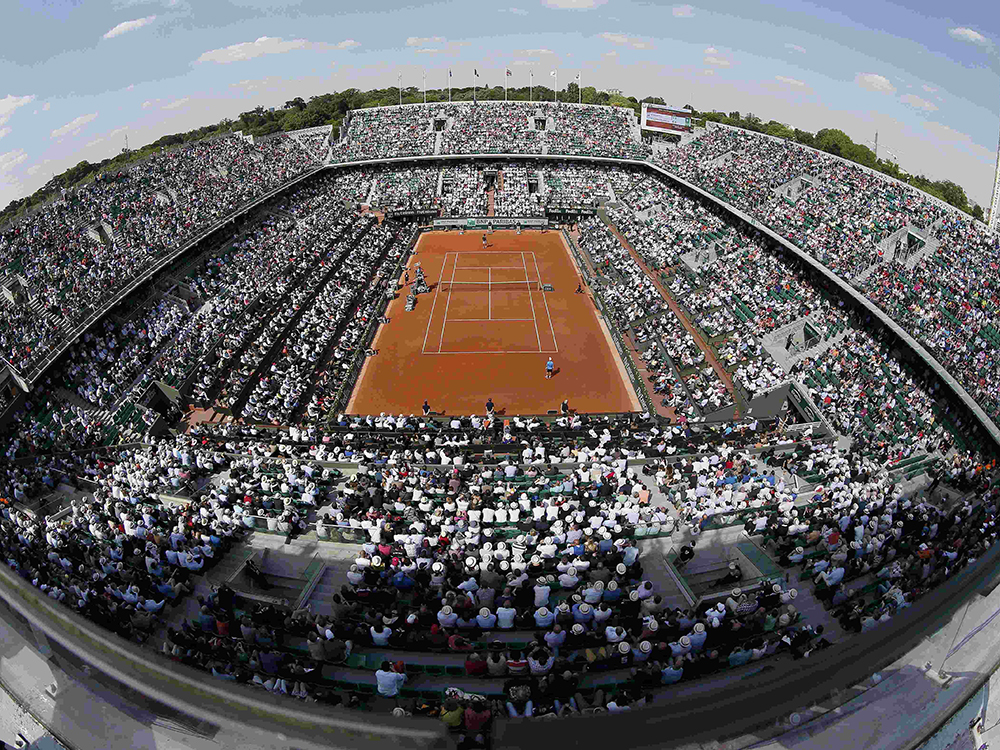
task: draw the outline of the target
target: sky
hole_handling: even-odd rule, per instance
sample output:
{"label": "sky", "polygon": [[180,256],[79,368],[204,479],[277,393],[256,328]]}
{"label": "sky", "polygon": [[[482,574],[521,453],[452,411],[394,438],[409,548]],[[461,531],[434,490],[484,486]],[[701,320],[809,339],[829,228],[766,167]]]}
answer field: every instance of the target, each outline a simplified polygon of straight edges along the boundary
{"label": "sky", "polygon": [[628,97],[660,96],[669,104],[754,114],[814,132],[822,127],[839,128],[861,144],[879,135],[879,155],[894,157],[905,171],[958,182],[974,201],[989,207],[1000,124],[1000,4],[979,1],[915,2],[906,7],[881,0],[844,0],[823,5],[794,0],[669,3],[626,0],[499,0],[516,6],[469,2],[404,3],[397,0],[369,0],[364,3],[310,0],[7,0],[0,5],[0,24],[8,30],[0,51],[0,206],[34,191],[56,174],[82,160],[99,161],[130,145],[133,149],[166,134],[214,123],[259,105],[279,107],[288,99],[356,88],[411,86],[445,87],[449,68],[455,85],[471,85],[477,68],[481,84],[502,85],[505,67],[512,71],[511,85],[526,85],[532,70],[535,81],[551,85],[550,71],[558,70],[560,88],[580,74],[583,86],[620,89]]}

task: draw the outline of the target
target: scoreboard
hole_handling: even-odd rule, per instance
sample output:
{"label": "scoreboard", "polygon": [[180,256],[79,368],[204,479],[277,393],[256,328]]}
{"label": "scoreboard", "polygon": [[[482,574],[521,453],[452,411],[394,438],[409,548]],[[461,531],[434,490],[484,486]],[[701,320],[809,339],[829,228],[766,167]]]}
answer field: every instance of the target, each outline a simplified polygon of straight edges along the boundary
{"label": "scoreboard", "polygon": [[693,113],[690,109],[653,104],[643,103],[641,115],[641,129],[658,132],[693,132],[692,117]]}

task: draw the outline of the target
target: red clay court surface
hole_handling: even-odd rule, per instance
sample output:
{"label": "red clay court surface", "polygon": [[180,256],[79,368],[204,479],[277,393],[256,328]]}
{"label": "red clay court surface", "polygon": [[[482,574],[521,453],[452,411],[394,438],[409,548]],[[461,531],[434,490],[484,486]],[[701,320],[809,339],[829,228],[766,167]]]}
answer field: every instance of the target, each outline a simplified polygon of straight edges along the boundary
{"label": "red clay court surface", "polygon": [[[571,409],[582,412],[619,412],[639,410],[640,406],[589,294],[575,294],[580,278],[560,232],[498,231],[487,236],[489,247],[482,248],[482,233],[428,232],[422,235],[409,262],[411,282],[419,261],[432,292],[418,296],[414,311],[405,312],[406,290],[391,302],[386,313],[391,322],[381,325],[373,345],[380,353],[367,359],[347,409],[352,414],[388,413],[419,414],[425,398],[433,411],[450,415],[482,414],[486,400],[490,397],[503,414],[544,414],[568,398]],[[545,380],[545,363],[551,355],[557,371],[553,378]],[[554,292],[541,291],[542,284],[552,284]]]}

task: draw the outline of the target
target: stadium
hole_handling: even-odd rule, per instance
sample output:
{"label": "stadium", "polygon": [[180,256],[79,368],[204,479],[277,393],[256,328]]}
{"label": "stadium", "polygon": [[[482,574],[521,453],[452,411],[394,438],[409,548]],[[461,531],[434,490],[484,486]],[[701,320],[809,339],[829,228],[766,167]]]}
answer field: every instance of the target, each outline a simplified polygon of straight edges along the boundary
{"label": "stadium", "polygon": [[[1000,447],[1000,243],[984,222],[897,177],[819,148],[664,102],[586,103],[577,84],[550,99],[461,98],[448,89],[423,92],[423,102],[351,108],[334,124],[257,135],[237,127],[112,163],[0,224],[3,466],[0,596],[12,660],[0,676],[6,690],[64,747],[89,711],[94,747],[159,746],[156,736],[121,741],[111,734],[116,710],[182,736],[176,746],[329,747],[517,747],[627,735],[632,747],[920,746],[986,691],[995,667],[997,452]],[[983,738],[974,719],[967,740]]]}

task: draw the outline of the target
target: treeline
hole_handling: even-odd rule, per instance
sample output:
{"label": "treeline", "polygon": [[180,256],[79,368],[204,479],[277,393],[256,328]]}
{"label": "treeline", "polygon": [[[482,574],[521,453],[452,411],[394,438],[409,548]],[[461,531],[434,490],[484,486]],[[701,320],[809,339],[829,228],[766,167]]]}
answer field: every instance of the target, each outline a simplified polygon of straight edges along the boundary
{"label": "treeline", "polygon": [[[13,201],[0,212],[0,223],[22,215],[33,208],[60,195],[61,191],[91,179],[98,172],[119,170],[162,149],[237,130],[257,136],[267,135],[323,125],[332,125],[335,138],[348,111],[368,107],[397,105],[402,97],[403,104],[423,103],[425,93],[416,87],[390,88],[362,91],[354,88],[304,99],[299,97],[286,101],[283,107],[270,110],[261,106],[240,114],[237,119],[224,119],[218,123],[182,133],[163,136],[154,142],[94,163],[83,161],[58,175],[32,195]],[[788,127],[774,120],[765,123],[751,113],[742,118],[740,113],[696,112],[698,117],[793,140],[860,163],[907,182],[981,219],[983,210],[978,206],[971,208],[963,189],[952,181],[934,181],[922,176],[905,175],[894,162],[877,159],[871,150],[854,142],[841,130],[825,129],[815,134]],[[626,107],[639,115],[642,102],[665,104],[661,97],[647,97],[641,100],[597,90],[592,86],[579,87],[575,81],[558,92],[558,101]],[[501,86],[453,87],[450,93],[451,101],[504,100],[505,89]],[[508,100],[554,101],[555,93],[550,86],[509,87],[506,93]],[[446,89],[427,89],[426,102],[448,102],[450,92]],[[523,82],[524,73],[516,72],[514,77]]]}
{"label": "treeline", "polygon": [[703,112],[698,114],[699,120],[718,122],[790,140],[841,157],[891,176],[940,199],[982,221],[983,209],[980,205],[971,206],[963,188],[950,180],[935,181],[922,175],[911,175],[901,170],[896,162],[877,158],[874,152],[865,145],[855,143],[849,136],[839,129],[822,129],[815,134],[785,125],[774,120],[765,123],[752,112],[743,117],[738,110],[727,114],[720,112]]}

